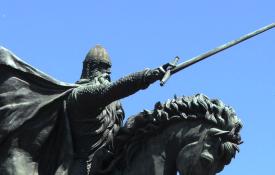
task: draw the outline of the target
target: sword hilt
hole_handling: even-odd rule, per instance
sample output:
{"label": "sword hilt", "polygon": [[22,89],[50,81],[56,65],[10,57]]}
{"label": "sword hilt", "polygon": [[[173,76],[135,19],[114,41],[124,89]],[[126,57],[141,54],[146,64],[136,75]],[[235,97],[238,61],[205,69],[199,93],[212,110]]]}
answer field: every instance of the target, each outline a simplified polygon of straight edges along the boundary
{"label": "sword hilt", "polygon": [[166,71],[163,77],[160,82],[160,86],[162,86],[167,82],[171,75],[171,70],[175,67],[178,62],[179,58],[180,59],[177,55],[174,60],[171,62],[170,63],[166,69]]}

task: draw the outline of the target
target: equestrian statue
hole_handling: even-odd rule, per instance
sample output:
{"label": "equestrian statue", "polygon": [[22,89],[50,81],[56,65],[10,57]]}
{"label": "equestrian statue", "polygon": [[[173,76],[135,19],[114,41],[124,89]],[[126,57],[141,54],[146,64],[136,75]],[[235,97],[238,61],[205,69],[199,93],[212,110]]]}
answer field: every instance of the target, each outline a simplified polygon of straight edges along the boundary
{"label": "equestrian statue", "polygon": [[142,175],[175,175],[179,173],[183,175],[213,175],[219,172],[227,165],[239,150],[239,146],[242,142],[240,132],[242,125],[233,108],[216,99],[211,99],[202,94],[175,97],[163,103],[157,102],[153,110],[145,110],[136,115],[128,118],[127,122],[123,125],[124,111],[119,100],[147,88],[157,80],[163,86],[171,75],[193,64],[269,29],[275,26],[273,24],[217,48],[183,63],[177,64],[179,58],[154,69],[146,69],[123,77],[113,82],[110,77],[112,64],[107,50],[98,44],[88,52],[83,62],[83,67],[80,79],[74,84],[64,83],[53,78],[26,63],[4,47],[0,47],[0,175]]}

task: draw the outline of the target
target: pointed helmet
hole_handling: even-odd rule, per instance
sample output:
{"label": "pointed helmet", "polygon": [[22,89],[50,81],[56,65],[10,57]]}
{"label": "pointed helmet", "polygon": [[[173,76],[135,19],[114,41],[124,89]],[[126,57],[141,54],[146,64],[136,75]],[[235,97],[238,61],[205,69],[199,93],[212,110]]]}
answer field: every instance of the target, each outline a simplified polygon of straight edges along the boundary
{"label": "pointed helmet", "polygon": [[98,65],[102,64],[106,64],[110,66],[111,68],[111,61],[109,55],[106,50],[105,48],[104,48],[100,45],[96,45],[94,48],[90,49],[90,50],[87,54],[83,62],[83,68],[82,72],[81,79],[89,79],[93,72],[93,68],[94,70]]}

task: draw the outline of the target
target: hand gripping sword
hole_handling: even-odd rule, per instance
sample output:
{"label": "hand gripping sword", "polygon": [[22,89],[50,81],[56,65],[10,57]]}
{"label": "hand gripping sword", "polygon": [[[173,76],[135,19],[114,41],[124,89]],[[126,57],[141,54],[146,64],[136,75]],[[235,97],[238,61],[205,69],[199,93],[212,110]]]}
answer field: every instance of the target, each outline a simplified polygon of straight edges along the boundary
{"label": "hand gripping sword", "polygon": [[227,43],[213,49],[198,56],[192,58],[186,61],[175,66],[175,63],[178,61],[179,57],[176,57],[174,61],[171,63],[169,63],[175,67],[171,66],[170,66],[164,76],[160,82],[161,87],[162,86],[166,83],[170,76],[192,65],[209,57],[217,53],[229,48],[242,42],[253,37],[266,31],[275,27],[275,23],[273,23],[271,24],[266,26],[248,34],[241,37],[235,40],[233,40]]}

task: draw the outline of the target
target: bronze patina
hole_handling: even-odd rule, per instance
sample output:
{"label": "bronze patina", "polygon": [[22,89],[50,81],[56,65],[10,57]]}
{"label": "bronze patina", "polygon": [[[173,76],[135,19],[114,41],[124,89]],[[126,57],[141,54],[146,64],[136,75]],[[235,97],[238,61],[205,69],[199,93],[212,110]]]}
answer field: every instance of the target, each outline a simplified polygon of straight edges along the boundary
{"label": "bronze patina", "polygon": [[82,73],[79,80],[74,84],[63,83],[34,68],[23,61],[10,51],[1,46],[0,51],[0,175],[27,175],[32,174],[45,175],[171,175],[181,174],[186,175],[213,175],[223,170],[224,166],[229,164],[239,150],[239,146],[242,142],[240,132],[242,125],[233,108],[216,99],[211,99],[202,94],[184,97],[176,97],[163,103],[157,102],[153,110],[145,110],[134,116],[130,117],[123,126],[124,111],[119,100],[147,88],[156,81],[160,80],[162,85],[167,81],[170,76],[182,69],[267,30],[273,28],[275,23],[264,28],[221,46],[177,66],[178,56],[174,61],[153,69],[146,69],[123,77],[115,81],[111,81],[111,58],[104,47],[97,45],[88,52],[83,62]]}

